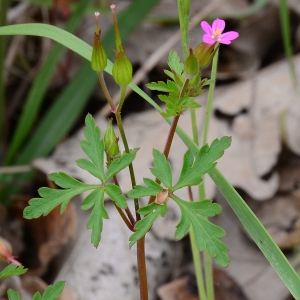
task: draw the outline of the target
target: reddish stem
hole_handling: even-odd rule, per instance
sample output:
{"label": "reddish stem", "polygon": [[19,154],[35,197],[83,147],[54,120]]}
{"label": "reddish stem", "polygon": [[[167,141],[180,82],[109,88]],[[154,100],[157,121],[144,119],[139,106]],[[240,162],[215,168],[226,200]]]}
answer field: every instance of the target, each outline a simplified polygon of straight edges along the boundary
{"label": "reddish stem", "polygon": [[145,236],[142,237],[142,238],[137,241],[137,265],[139,277],[140,293],[140,299],[143,300],[148,300],[148,291],[147,276],[145,258]]}
{"label": "reddish stem", "polygon": [[[130,230],[134,232],[134,226],[136,222],[133,217],[131,212],[128,206],[126,207],[125,211],[127,215],[127,217],[126,217],[121,209],[114,203],[115,206],[120,215],[127,226]],[[113,177],[113,178],[115,185],[120,186],[117,178],[115,174]]]}

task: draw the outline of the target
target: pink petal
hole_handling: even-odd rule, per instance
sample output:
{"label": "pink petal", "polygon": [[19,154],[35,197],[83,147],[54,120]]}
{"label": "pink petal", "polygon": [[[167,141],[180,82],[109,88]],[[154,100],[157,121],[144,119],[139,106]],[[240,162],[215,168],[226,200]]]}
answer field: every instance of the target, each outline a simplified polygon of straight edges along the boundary
{"label": "pink petal", "polygon": [[218,19],[214,20],[214,21],[212,25],[212,31],[214,34],[216,30],[219,29],[220,29],[221,34],[222,33],[225,27],[225,21],[221,19]]}
{"label": "pink petal", "polygon": [[216,41],[211,38],[211,35],[205,34],[204,34],[202,38],[203,42],[210,45],[214,44]]}
{"label": "pink petal", "polygon": [[200,24],[202,28],[205,33],[211,36],[212,34],[212,29],[210,25],[205,21],[202,21]]}
{"label": "pink petal", "polygon": [[236,39],[239,35],[237,32],[233,31],[230,31],[220,35],[219,38],[221,39],[220,42],[221,43],[226,44],[230,44],[232,40]]}

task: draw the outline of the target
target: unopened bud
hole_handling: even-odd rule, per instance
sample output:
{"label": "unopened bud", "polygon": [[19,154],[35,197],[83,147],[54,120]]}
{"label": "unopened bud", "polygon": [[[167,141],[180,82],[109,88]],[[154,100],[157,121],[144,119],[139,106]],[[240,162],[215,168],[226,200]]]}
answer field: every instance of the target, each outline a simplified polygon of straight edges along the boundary
{"label": "unopened bud", "polygon": [[200,68],[204,68],[210,64],[220,44],[218,44],[215,48],[215,44],[211,45],[205,43],[201,43],[195,48],[193,52],[199,63],[200,67]]}
{"label": "unopened bud", "polygon": [[112,73],[114,79],[118,85],[123,86],[127,86],[132,80],[132,73],[133,71],[131,63],[125,54],[124,51],[119,51],[121,52],[116,52],[116,59],[113,66]]}
{"label": "unopened bud", "polygon": [[199,63],[195,55],[194,54],[192,49],[190,47],[189,51],[190,53],[188,57],[185,61],[184,64],[184,69],[188,79],[190,79],[197,75],[199,72]]}
{"label": "unopened bud", "polygon": [[101,31],[98,27],[98,19],[99,13],[95,13],[96,24],[96,28],[94,36],[94,40],[92,53],[91,62],[91,66],[94,71],[99,72],[103,71],[106,68],[107,64],[107,55],[103,46],[100,39]]}
{"label": "unopened bud", "polygon": [[119,154],[118,138],[117,138],[114,130],[112,124],[112,119],[109,119],[109,124],[104,136],[104,140],[105,150],[107,154],[110,158],[112,158]]}
{"label": "unopened bud", "polygon": [[9,263],[13,263],[18,266],[19,266],[22,264],[13,258],[11,251],[11,248],[5,240],[0,238],[0,260],[1,260],[5,261]]}

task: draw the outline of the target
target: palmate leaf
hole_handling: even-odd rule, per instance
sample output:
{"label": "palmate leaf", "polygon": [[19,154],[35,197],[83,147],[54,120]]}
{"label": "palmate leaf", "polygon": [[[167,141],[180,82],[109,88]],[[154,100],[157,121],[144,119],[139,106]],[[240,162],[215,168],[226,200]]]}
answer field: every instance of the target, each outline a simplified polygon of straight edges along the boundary
{"label": "palmate leaf", "polygon": [[104,142],[100,139],[101,135],[100,130],[96,125],[94,120],[92,116],[88,114],[85,119],[86,126],[84,129],[84,134],[87,140],[81,140],[80,143],[81,147],[86,154],[91,160],[91,162],[86,159],[80,159],[77,161],[77,165],[91,173],[94,176],[100,179],[103,184],[105,180],[104,173]]}
{"label": "palmate leaf", "polygon": [[185,186],[190,186],[197,185],[202,181],[202,176],[210,170],[216,165],[215,161],[221,157],[226,149],[230,146],[231,138],[227,137],[223,137],[220,139],[215,139],[212,143],[210,147],[208,145],[204,145],[198,152],[194,160],[194,156],[189,149],[184,156],[183,166],[181,172],[180,176],[177,183],[173,188],[173,192],[174,191],[181,188]]}
{"label": "palmate leaf", "polygon": [[81,205],[82,210],[86,210],[92,207],[93,207],[92,211],[87,221],[87,228],[92,229],[92,234],[91,238],[92,242],[95,247],[98,247],[99,243],[101,239],[101,235],[103,226],[103,219],[108,219],[109,217],[107,212],[104,206],[104,188],[100,187],[101,188],[96,189],[87,196],[83,201]]}
{"label": "palmate leaf", "polygon": [[208,200],[197,202],[187,202],[173,195],[173,200],[177,203],[180,209],[181,213],[181,219],[176,228],[175,237],[180,240],[189,230],[192,225],[195,235],[196,243],[197,247],[200,251],[207,249],[208,253],[213,257],[214,257],[217,264],[224,267],[228,265],[229,261],[229,258],[227,254],[228,250],[227,246],[218,239],[225,236],[226,232],[221,228],[217,226],[210,222],[207,218],[209,216],[213,216],[220,213],[221,209],[218,204],[212,203]]}
{"label": "palmate leaf", "polygon": [[157,204],[153,202],[153,203],[150,204],[138,210],[139,213],[146,216],[135,224],[134,229],[137,231],[130,236],[129,240],[130,242],[129,247],[131,247],[141,238],[146,234],[156,219],[160,216],[164,216],[167,211],[167,207],[166,203],[161,204]]}
{"label": "palmate leaf", "polygon": [[32,300],[53,300],[58,299],[61,295],[65,286],[65,282],[61,281],[59,281],[53,285],[48,286],[44,292],[42,296],[39,292],[35,293]]}
{"label": "palmate leaf", "polygon": [[66,189],[53,189],[45,187],[39,189],[38,192],[41,198],[34,198],[29,201],[29,205],[24,210],[23,214],[26,219],[38,218],[42,215],[46,215],[53,209],[58,205],[62,204],[61,209],[61,213],[63,213],[67,206],[70,200],[77,195],[89,190],[96,188],[97,186],[93,185],[85,184],[77,180],[65,173],[60,172],[50,174],[50,179],[54,181],[57,185]]}
{"label": "palmate leaf", "polygon": [[22,266],[18,266],[12,263],[11,263],[3,269],[0,273],[0,279],[12,276],[18,276],[23,274],[29,269],[27,269]]}
{"label": "palmate leaf", "polygon": [[154,196],[158,194],[163,188],[157,183],[151,179],[147,178],[144,178],[144,182],[146,186],[138,185],[135,186],[134,189],[129,191],[127,196],[133,199],[136,199],[148,196]]}
{"label": "palmate leaf", "polygon": [[165,187],[170,189],[172,185],[172,175],[171,166],[169,162],[167,160],[164,154],[155,149],[153,149],[152,154],[154,158],[154,162],[153,162],[155,167],[150,169],[151,173],[163,183]]}

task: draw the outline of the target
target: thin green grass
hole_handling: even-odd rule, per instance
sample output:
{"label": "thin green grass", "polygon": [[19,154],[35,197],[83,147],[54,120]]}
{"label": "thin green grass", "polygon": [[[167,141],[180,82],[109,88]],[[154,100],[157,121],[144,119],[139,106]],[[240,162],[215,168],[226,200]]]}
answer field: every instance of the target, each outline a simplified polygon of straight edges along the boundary
{"label": "thin green grass", "polygon": [[293,61],[293,54],[291,37],[290,22],[290,17],[288,5],[286,0],[280,0],[280,18],[282,34],[283,41],[285,54],[289,66],[292,84],[294,89],[296,89],[297,85],[297,78],[295,69]]}

